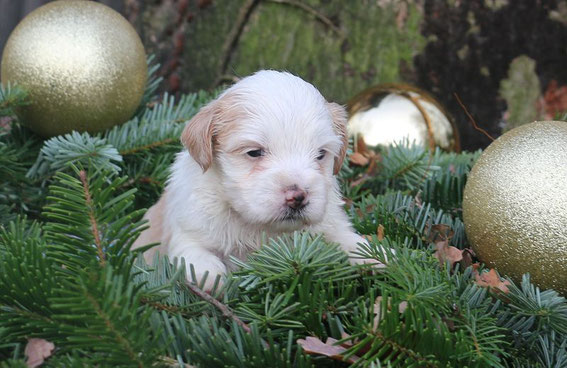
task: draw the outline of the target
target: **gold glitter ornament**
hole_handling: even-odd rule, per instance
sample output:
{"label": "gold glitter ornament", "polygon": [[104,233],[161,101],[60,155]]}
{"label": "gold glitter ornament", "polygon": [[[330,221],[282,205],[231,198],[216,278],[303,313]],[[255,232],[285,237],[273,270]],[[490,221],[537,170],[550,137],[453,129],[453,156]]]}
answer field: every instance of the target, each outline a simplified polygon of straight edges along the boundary
{"label": "gold glitter ornament", "polygon": [[1,83],[16,83],[28,92],[31,104],[18,110],[17,114],[21,121],[37,133],[46,137],[77,131],[99,132],[126,121],[131,118],[142,98],[147,77],[147,68],[145,51],[139,36],[127,20],[114,10],[100,3],[78,0],[51,2],[35,10],[22,20],[11,34],[4,49],[1,66]]}
{"label": "gold glitter ornament", "polygon": [[518,281],[524,273],[530,273],[533,283],[544,289],[552,288],[567,295],[567,122],[555,121],[544,121],[531,123],[514,129],[501,136],[486,149],[473,167],[464,190],[463,213],[467,236],[481,261]]}

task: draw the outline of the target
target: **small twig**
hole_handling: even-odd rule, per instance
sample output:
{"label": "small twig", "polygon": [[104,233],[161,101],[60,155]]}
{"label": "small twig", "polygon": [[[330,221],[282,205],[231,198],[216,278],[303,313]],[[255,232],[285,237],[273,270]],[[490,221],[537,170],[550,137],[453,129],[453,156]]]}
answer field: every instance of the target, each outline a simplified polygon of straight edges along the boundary
{"label": "small twig", "polygon": [[136,184],[136,183],[147,184],[151,184],[159,186],[160,186],[164,183],[161,181],[148,176],[144,176],[136,179],[132,178],[125,182],[121,185],[121,188],[124,188],[132,186]]}
{"label": "small twig", "polygon": [[128,150],[121,151],[118,153],[123,156],[136,153],[140,151],[142,151],[169,144],[177,140],[169,138],[167,138],[167,139],[149,144],[133,148]]}
{"label": "small twig", "polygon": [[346,37],[342,30],[338,27],[326,16],[310,6],[299,1],[293,0],[265,0],[268,2],[283,4],[296,7],[301,9],[314,16],[317,20],[321,22],[338,34],[341,38],[341,39]]}
{"label": "small twig", "polygon": [[108,330],[114,337],[118,344],[122,346],[132,361],[137,363],[138,368],[144,366],[138,355],[134,350],[134,349],[131,345],[129,340],[123,336],[112,321],[110,316],[103,310],[99,302],[86,290],[84,290],[84,295],[85,299],[91,303],[96,314],[103,320],[105,325]]}
{"label": "small twig", "polygon": [[[160,362],[165,364],[168,367],[180,367],[180,363],[176,360],[172,358],[165,356],[163,356],[159,358]],[[181,367],[184,368],[197,368],[194,366],[186,363],[182,363]]]}
{"label": "small twig", "polygon": [[454,95],[457,100],[457,101],[468,117],[472,124],[474,128],[482,133],[487,136],[490,140],[494,141],[495,139],[485,130],[479,127],[476,123],[474,119],[468,111],[466,107],[464,105],[456,92],[455,91]]}
{"label": "small twig", "polygon": [[224,76],[232,54],[236,46],[244,28],[254,8],[259,4],[260,0],[247,0],[242,6],[235,22],[227,37],[223,46],[220,59],[221,60],[216,74],[218,77],[213,85],[218,86],[220,82],[219,80],[220,76]]}
{"label": "small twig", "polygon": [[179,313],[183,311],[183,309],[177,306],[173,305],[169,305],[150,300],[150,299],[143,297],[142,297],[140,301],[142,303],[148,305],[153,308],[161,311],[165,311],[172,314],[177,313]]}
{"label": "small twig", "polygon": [[208,294],[201,289],[196,285],[190,282],[185,283],[193,293],[214,306],[221,311],[224,317],[229,318],[233,320],[248,333],[252,332],[249,326],[245,323],[237,316],[234,313],[230,308]]}
{"label": "small twig", "polygon": [[93,211],[93,207],[92,198],[89,189],[86,171],[82,169],[79,173],[79,177],[82,183],[85,196],[86,203],[88,210],[89,219],[91,224],[91,228],[94,238],[95,244],[97,248],[97,252],[99,256],[101,266],[105,266],[106,259],[105,258],[105,254],[103,250],[102,243],[100,238],[100,234],[96,220]]}

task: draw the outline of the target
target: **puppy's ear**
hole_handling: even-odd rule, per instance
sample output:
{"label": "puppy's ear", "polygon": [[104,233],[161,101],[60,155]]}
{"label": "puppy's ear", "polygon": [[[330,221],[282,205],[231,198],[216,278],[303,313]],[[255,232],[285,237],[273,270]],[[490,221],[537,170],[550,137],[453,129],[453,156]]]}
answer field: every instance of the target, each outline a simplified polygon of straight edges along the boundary
{"label": "puppy's ear", "polygon": [[347,119],[347,113],[344,107],[336,103],[331,102],[330,104],[328,101],[327,106],[331,114],[333,122],[333,128],[337,136],[341,139],[342,145],[338,155],[335,158],[333,171],[335,175],[339,173],[346,155],[346,153],[348,146]]}
{"label": "puppy's ear", "polygon": [[214,123],[217,116],[217,107],[218,101],[214,100],[200,110],[186,125],[181,136],[181,142],[188,150],[193,159],[200,165],[204,172],[211,166],[213,158],[213,139]]}

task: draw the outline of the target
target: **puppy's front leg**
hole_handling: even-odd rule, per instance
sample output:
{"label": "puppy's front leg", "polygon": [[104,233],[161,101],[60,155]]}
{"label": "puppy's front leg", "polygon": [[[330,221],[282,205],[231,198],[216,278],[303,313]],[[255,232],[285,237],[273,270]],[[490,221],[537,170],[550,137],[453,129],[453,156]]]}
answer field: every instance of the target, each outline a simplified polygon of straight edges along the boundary
{"label": "puppy's front leg", "polygon": [[375,264],[379,263],[376,260],[364,259],[355,254],[359,249],[359,243],[368,244],[368,242],[361,236],[355,233],[341,205],[330,206],[330,205],[325,219],[322,223],[314,227],[313,232],[322,233],[328,242],[338,243],[341,249],[348,254],[351,264],[364,264],[366,263]]}
{"label": "puppy's front leg", "polygon": [[[222,276],[226,274],[227,270],[225,265],[220,258],[207,249],[201,247],[181,245],[182,246],[170,246],[170,255],[174,257],[183,258],[185,262],[187,279],[188,281],[192,281],[190,264],[194,264],[193,265],[197,281],[199,284],[207,271],[208,271],[208,275],[203,287],[205,291],[211,291],[214,285],[215,280],[218,275]],[[222,285],[222,279],[220,285]]]}

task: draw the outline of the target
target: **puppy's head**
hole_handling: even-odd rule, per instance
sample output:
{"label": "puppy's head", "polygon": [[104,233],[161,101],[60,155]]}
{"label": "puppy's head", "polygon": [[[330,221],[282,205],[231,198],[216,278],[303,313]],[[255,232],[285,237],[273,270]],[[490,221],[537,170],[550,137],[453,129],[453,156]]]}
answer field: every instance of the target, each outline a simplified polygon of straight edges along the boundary
{"label": "puppy's head", "polygon": [[325,213],[328,193],[336,188],[334,176],[341,167],[347,149],[346,114],[344,108],[334,103],[328,103],[312,85],[288,73],[272,71],[261,71],[238,82],[202,109],[187,125],[181,138],[193,159],[202,167],[203,171],[217,170],[221,179],[223,193],[219,193],[245,221],[270,227],[274,231],[292,230],[321,221]]}

